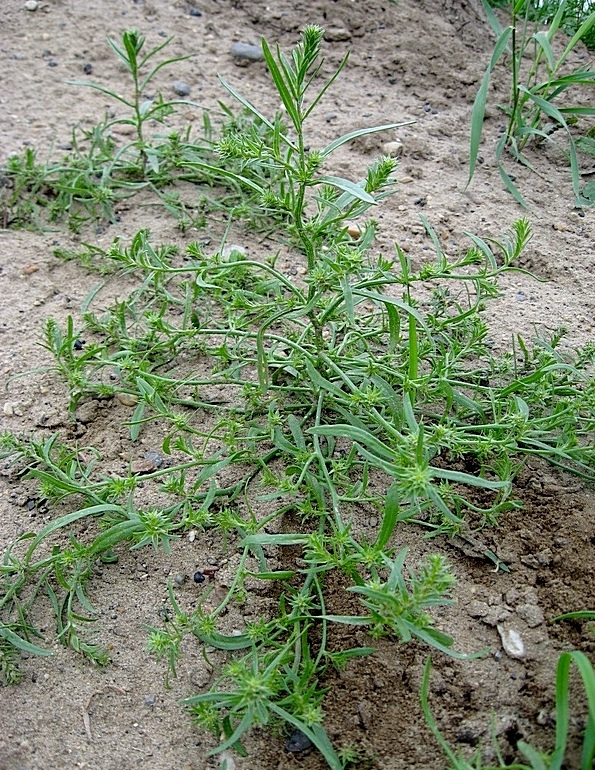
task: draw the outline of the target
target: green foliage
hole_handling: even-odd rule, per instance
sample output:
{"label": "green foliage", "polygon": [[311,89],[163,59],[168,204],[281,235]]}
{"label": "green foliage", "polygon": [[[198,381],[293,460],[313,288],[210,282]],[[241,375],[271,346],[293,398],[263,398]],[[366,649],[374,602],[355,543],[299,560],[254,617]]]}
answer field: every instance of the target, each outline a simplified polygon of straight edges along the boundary
{"label": "green foliage", "polygon": [[[510,5],[511,20],[509,25],[503,29],[487,0],[482,0],[484,10],[498,39],[474,103],[471,126],[469,183],[475,173],[491,74],[501,58],[506,57],[511,78],[510,99],[508,104],[501,107],[507,118],[507,125],[496,146],[496,161],[506,189],[523,205],[527,204],[502,160],[507,152],[514,160],[532,168],[524,148],[530,143],[536,147],[550,141],[565,153],[570,167],[573,192],[577,206],[590,205],[592,200],[589,188],[585,193],[581,188],[581,183],[577,145],[572,127],[582,118],[595,115],[595,108],[586,104],[569,104],[566,100],[571,89],[579,87],[589,90],[595,85],[595,72],[587,65],[569,71],[567,61],[570,53],[595,31],[595,9],[585,16],[559,56],[554,53],[554,38],[558,39],[570,9],[569,0],[541,5],[539,13],[534,12],[534,5],[523,0],[517,0]],[[549,24],[546,30],[540,28],[543,23]],[[524,65],[527,59],[531,60],[529,68]]]}
{"label": "green foliage", "polygon": [[[184,640],[226,652],[228,661],[211,689],[184,701],[196,722],[221,741],[212,754],[233,748],[241,753],[243,736],[256,724],[302,730],[335,770],[356,762],[354,749],[335,750],[324,731],[324,675],[328,668],[374,652],[373,646],[333,650],[328,643],[330,624],[342,623],[403,643],[415,641],[460,659],[450,637],[434,628],[432,608],[449,604],[454,577],[445,559],[431,554],[413,568],[406,564],[407,549],[395,549],[396,532],[406,523],[416,523],[434,534],[459,532],[495,523],[502,512],[520,507],[511,497],[511,480],[526,456],[536,455],[592,481],[595,477],[592,446],[595,426],[592,346],[573,354],[561,351],[562,329],[547,340],[515,340],[513,351],[498,358],[491,353],[484,310],[499,293],[499,277],[513,270],[532,233],[523,218],[498,240],[470,234],[468,248],[449,260],[429,222],[422,220],[435,254],[416,268],[397,244],[393,259],[373,254],[375,221],[362,219],[393,190],[394,158],[380,158],[355,182],[328,171],[335,150],[356,137],[395,125],[358,130],[316,149],[308,139],[306,123],[347,60],[320,86],[322,29],[310,25],[289,56],[262,43],[266,63],[288,118],[268,117],[225,82],[225,89],[242,105],[239,116],[224,108],[227,120],[209,158],[189,140],[170,142],[177,172],[186,180],[222,179],[227,186],[216,206],[233,222],[241,218],[276,235],[305,267],[304,280],[292,281],[271,258],[250,257],[221,245],[210,253],[201,242],[190,243],[183,252],[141,230],[126,244],[118,239],[106,250],[84,244],[79,255],[61,252],[59,256],[136,282],[135,290],[98,314],[92,310],[95,292],[85,299],[81,329],[48,318],[42,340],[69,392],[71,413],[87,398],[119,398],[135,406],[127,423],[131,441],[137,441],[148,423],[157,420],[164,436],[161,452],[172,461],[142,476],[160,495],[161,507],[145,508],[138,499],[139,477],[131,471],[105,477],[94,449],[69,448],[56,436],[42,440],[3,435],[0,450],[25,477],[39,479],[40,493],[51,507],[59,501],[73,509],[11,545],[0,568],[0,661],[5,680],[16,678],[11,649],[42,653],[31,618],[34,605],[47,597],[55,616],[58,639],[98,664],[106,663],[106,654],[81,632],[95,617],[85,591],[97,560],[109,565],[123,548],[169,550],[185,530],[213,528],[239,544],[239,562],[228,590],[215,608],[202,603],[191,613],[182,612],[171,589],[167,627],[149,629],[148,647],[174,676]],[[128,151],[140,184],[157,184],[144,123],[162,116],[163,102],[142,111],[137,96],[164,62],[143,75],[141,71],[161,46],[142,58],[143,40],[135,33],[125,33],[122,47],[109,42],[132,76],[137,95],[132,102],[108,92],[131,110],[137,138]],[[220,631],[219,620],[230,604],[245,602],[255,581],[275,584],[279,609],[230,636]],[[331,573],[355,607],[353,615],[333,615],[327,587]],[[290,570],[270,561],[271,549],[300,548],[301,558]],[[363,534],[360,520],[371,510],[381,519],[373,536]],[[188,213],[170,193],[163,203],[185,218]],[[348,225],[359,218],[359,236],[351,237]]]}

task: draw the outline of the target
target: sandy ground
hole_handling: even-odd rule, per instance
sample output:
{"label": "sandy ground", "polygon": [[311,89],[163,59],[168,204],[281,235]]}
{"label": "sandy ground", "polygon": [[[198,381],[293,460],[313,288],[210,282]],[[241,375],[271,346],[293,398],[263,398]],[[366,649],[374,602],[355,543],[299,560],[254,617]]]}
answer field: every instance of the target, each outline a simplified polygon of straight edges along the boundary
{"label": "sandy ground", "polygon": [[[395,240],[417,261],[429,247],[419,220],[420,211],[434,224],[448,254],[465,243],[465,231],[496,238],[525,213],[535,234],[521,261],[541,282],[520,274],[508,276],[489,320],[495,345],[508,345],[512,333],[548,335],[562,323],[568,330],[566,344],[571,348],[593,339],[595,299],[594,211],[574,209],[569,173],[561,158],[550,150],[532,155],[538,173],[514,170],[532,210],[524,213],[503,189],[492,156],[503,116],[492,106],[486,121],[481,164],[471,187],[465,190],[471,105],[491,53],[492,37],[476,2],[464,0],[336,1],[196,0],[48,0],[29,12],[21,0],[3,0],[0,6],[0,161],[31,146],[44,158],[68,145],[73,127],[91,128],[112,106],[102,93],[67,85],[66,80],[84,78],[83,66],[90,63],[96,83],[122,85],[124,76],[104,42],[135,26],[154,44],[173,34],[172,55],[192,54],[190,58],[161,73],[156,87],[169,95],[176,79],[189,84],[191,99],[209,108],[224,96],[217,73],[271,114],[278,105],[262,61],[240,68],[229,54],[233,42],[257,43],[262,36],[289,49],[305,21],[328,29],[325,51],[329,70],[350,49],[349,64],[310,125],[312,142],[320,145],[363,125],[416,121],[390,134],[362,139],[336,157],[336,174],[355,178],[390,139],[403,142],[398,192],[379,212],[379,249],[391,254]],[[440,624],[462,651],[492,648],[487,658],[461,662],[435,656],[431,704],[448,740],[467,755],[482,741],[488,762],[491,717],[505,758],[511,762],[519,739],[550,749],[553,742],[553,685],[558,654],[567,648],[593,652],[594,644],[580,624],[550,625],[547,620],[563,612],[591,608],[595,589],[593,562],[595,495],[578,480],[533,461],[521,473],[515,490],[525,509],[504,515],[498,528],[481,533],[483,544],[506,556],[511,572],[495,574],[490,564],[447,543],[431,543],[456,565],[458,607],[440,613]],[[158,625],[170,574],[190,574],[209,557],[220,558],[224,546],[215,537],[177,542],[170,555],[145,550],[125,553],[92,582],[91,599],[100,614],[94,631],[113,659],[105,669],[92,668],[77,655],[52,642],[51,618],[40,618],[53,658],[24,658],[22,683],[0,689],[0,770],[60,770],[67,768],[185,770],[219,767],[218,760],[205,757],[212,740],[195,729],[176,701],[208,688],[211,676],[198,649],[187,648],[177,679],[166,689],[163,666],[146,653],[146,626]],[[75,316],[98,277],[52,256],[56,245],[74,249],[82,240],[106,247],[117,235],[128,241],[140,227],[149,227],[158,242],[188,243],[164,211],[131,202],[119,211],[120,221],[98,230],[89,227],[77,237],[62,227],[41,232],[0,229],[0,337],[1,429],[47,436],[56,431],[98,448],[108,462],[123,464],[160,444],[158,431],[144,433],[141,446],[131,446],[122,423],[130,416],[125,406],[104,401],[78,420],[69,416],[66,390],[39,343],[44,319]],[[400,646],[384,641],[373,658],[355,662],[328,681],[325,727],[337,747],[353,743],[371,759],[359,766],[401,770],[445,767],[441,751],[425,726],[419,705],[419,689],[426,651],[418,645]],[[0,476],[0,544],[3,549],[22,532],[33,530],[65,508],[47,512],[36,496],[36,485],[13,477],[7,468]],[[229,760],[228,770],[318,770],[324,766],[318,754],[293,755],[284,751],[285,738],[262,728],[247,741],[250,758]],[[496,624],[505,623],[522,633],[528,655],[520,661],[503,654]],[[489,95],[493,106],[507,99],[506,73],[497,73]],[[416,558],[429,548],[416,532],[397,533]],[[188,580],[178,591],[181,604],[192,608],[200,589]],[[175,120],[196,131],[201,111],[187,106]],[[238,232],[244,246],[258,252],[248,233]],[[351,631],[351,643],[367,644],[365,635]],[[102,302],[122,289],[109,285]]]}

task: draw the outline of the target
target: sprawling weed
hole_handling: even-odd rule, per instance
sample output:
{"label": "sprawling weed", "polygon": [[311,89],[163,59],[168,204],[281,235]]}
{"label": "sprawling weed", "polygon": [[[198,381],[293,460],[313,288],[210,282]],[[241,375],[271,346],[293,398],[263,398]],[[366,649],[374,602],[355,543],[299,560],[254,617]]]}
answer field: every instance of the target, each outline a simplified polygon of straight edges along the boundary
{"label": "sprawling weed", "polygon": [[[391,191],[395,160],[381,157],[358,182],[335,176],[327,168],[336,149],[362,133],[387,129],[388,125],[349,133],[318,150],[309,145],[305,123],[346,62],[320,87],[322,29],[308,26],[289,57],[263,43],[266,62],[288,118],[267,117],[228,84],[223,85],[243,106],[239,122],[230,119],[213,149],[225,165],[212,165],[190,141],[179,147],[178,166],[184,179],[201,179],[205,172],[224,179],[250,201],[243,212],[278,234],[305,268],[303,280],[294,281],[265,253],[253,259],[222,246],[210,252],[198,241],[181,252],[141,230],[128,245],[116,240],[108,250],[85,246],[80,259],[95,268],[138,279],[137,289],[99,315],[86,303],[82,329],[48,320],[43,341],[69,390],[72,412],[84,398],[126,397],[135,407],[128,424],[132,442],[156,420],[166,433],[161,449],[171,462],[142,477],[170,501],[149,510],[138,503],[138,477],[132,473],[104,476],[97,454],[66,447],[56,437],[40,440],[3,436],[2,454],[13,459],[20,473],[39,479],[44,499],[71,503],[73,511],[49,522],[37,535],[27,534],[11,547],[0,569],[4,591],[0,606],[1,663],[6,680],[16,676],[8,645],[28,651],[42,651],[29,624],[29,608],[46,593],[56,616],[60,640],[102,664],[104,651],[83,640],[80,628],[94,616],[84,590],[95,560],[112,561],[122,546],[168,550],[185,530],[217,528],[237,545],[239,564],[225,597],[187,613],[170,590],[170,623],[150,630],[149,647],[174,673],[184,638],[229,654],[212,688],[184,701],[195,721],[221,741],[214,752],[242,748],[242,738],[253,725],[284,724],[307,735],[335,770],[355,754],[335,751],[323,728],[324,675],[328,668],[374,652],[373,646],[337,649],[328,641],[333,623],[346,624],[406,643],[415,640],[455,657],[452,640],[433,626],[432,607],[449,604],[453,576],[445,559],[432,554],[414,568],[394,536],[403,522],[416,522],[433,534],[462,532],[491,523],[518,504],[511,497],[511,481],[524,456],[539,455],[588,479],[594,479],[592,349],[572,355],[560,352],[561,334],[529,345],[517,338],[515,354],[492,356],[483,310],[499,294],[498,277],[513,269],[531,234],[525,219],[496,241],[469,235],[469,249],[448,260],[429,222],[423,221],[435,255],[415,270],[410,259],[397,245],[393,259],[373,254],[375,223],[362,218]],[[248,624],[238,636],[222,633],[219,621],[229,607],[246,601],[253,581],[277,585],[278,611]],[[343,585],[354,614],[338,614],[327,586],[332,576]],[[145,175],[154,172],[142,132],[143,118],[133,102],[138,150],[146,153]],[[366,531],[362,521],[368,511],[381,518],[375,531]],[[349,235],[348,221],[361,220],[359,237]],[[301,549],[299,561],[285,557],[290,547]],[[78,537],[77,523],[90,525]]]}

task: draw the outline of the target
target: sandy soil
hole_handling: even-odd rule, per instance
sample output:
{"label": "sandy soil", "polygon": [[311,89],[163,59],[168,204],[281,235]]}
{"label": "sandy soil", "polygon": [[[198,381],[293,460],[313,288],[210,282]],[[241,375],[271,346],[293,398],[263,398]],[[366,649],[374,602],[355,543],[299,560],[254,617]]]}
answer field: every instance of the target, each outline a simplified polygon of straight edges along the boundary
{"label": "sandy soil", "polygon": [[[492,156],[502,118],[494,108],[488,114],[482,151],[484,160],[470,189],[465,190],[471,105],[494,43],[476,2],[468,0],[402,0],[396,5],[380,0],[309,0],[305,2],[250,0],[42,0],[35,11],[27,11],[22,0],[3,0],[0,6],[0,161],[31,146],[44,157],[69,143],[73,126],[92,127],[111,107],[103,94],[67,85],[64,81],[84,78],[83,66],[90,62],[96,83],[120,85],[124,78],[104,40],[135,26],[154,44],[173,34],[172,55],[193,55],[161,73],[157,88],[170,95],[175,79],[190,85],[190,98],[209,108],[224,96],[217,73],[270,114],[278,106],[262,61],[239,68],[229,54],[233,42],[257,43],[262,35],[288,49],[304,22],[319,23],[329,31],[325,45],[329,70],[350,49],[349,63],[311,125],[312,141],[322,144],[352,129],[396,121],[416,121],[392,133],[358,141],[336,158],[336,173],[354,178],[394,138],[403,143],[398,192],[379,212],[379,248],[390,254],[394,240],[418,260],[428,248],[418,216],[422,208],[450,253],[465,242],[465,231],[496,237],[524,213],[503,189]],[[594,607],[595,494],[580,481],[533,461],[519,475],[516,491],[525,509],[505,515],[497,529],[481,532],[482,543],[505,557],[511,573],[494,573],[493,565],[449,542],[431,542],[431,549],[445,552],[456,567],[458,606],[440,613],[440,624],[462,651],[492,648],[487,658],[460,662],[435,655],[431,704],[448,741],[468,756],[481,741],[489,762],[491,718],[505,758],[513,761],[519,739],[552,748],[553,685],[558,654],[566,648],[594,652],[595,646],[581,624],[548,624],[557,613]],[[194,728],[176,701],[209,687],[210,676],[198,649],[187,649],[176,680],[166,689],[163,666],[146,653],[146,626],[158,625],[170,574],[190,574],[209,557],[221,558],[224,545],[214,537],[178,541],[170,555],[145,550],[125,553],[92,582],[91,599],[99,614],[95,634],[110,649],[112,664],[97,670],[52,640],[51,619],[42,619],[54,657],[23,659],[24,679],[19,685],[0,689],[0,770],[59,770],[63,768],[199,770],[220,765],[205,756],[213,742]],[[130,444],[123,423],[131,414],[120,404],[102,401],[78,419],[69,418],[66,389],[39,343],[44,318],[74,316],[97,279],[72,263],[60,263],[51,253],[57,245],[72,249],[82,240],[108,246],[117,235],[129,240],[140,227],[149,227],[159,242],[190,242],[161,209],[133,204],[120,208],[120,222],[75,236],[64,228],[42,232],[0,230],[0,335],[1,429],[47,436],[57,430],[101,451],[105,460],[121,467],[159,444],[159,432],[146,432],[138,446]],[[595,320],[594,211],[574,209],[568,170],[553,151],[532,156],[539,174],[518,168],[517,179],[530,204],[534,237],[521,262],[542,280],[509,275],[490,321],[495,345],[507,345],[513,332],[547,334],[562,324],[567,328],[570,348],[592,340]],[[328,681],[325,727],[336,746],[353,744],[367,753],[371,767],[395,770],[445,767],[443,755],[426,727],[419,706],[419,684],[427,651],[419,645],[400,646],[384,641],[373,658],[357,661]],[[37,498],[35,485],[12,477],[7,469],[0,476],[0,544],[3,549],[22,532],[34,530],[65,509],[47,511]],[[247,742],[250,758],[229,760],[228,770],[318,770],[324,766],[317,754],[293,755],[284,750],[285,737],[260,729]],[[522,661],[503,655],[497,623],[517,629],[524,639],[528,654]],[[416,558],[430,548],[415,531],[396,533]],[[506,100],[506,74],[497,72],[490,94],[493,105]],[[200,588],[189,581],[177,589],[181,604],[192,608]],[[188,106],[177,119],[194,130],[201,111]],[[106,303],[123,289],[109,284],[100,301]],[[259,246],[241,231],[235,235],[255,253]],[[367,644],[366,636],[351,630],[351,643]]]}

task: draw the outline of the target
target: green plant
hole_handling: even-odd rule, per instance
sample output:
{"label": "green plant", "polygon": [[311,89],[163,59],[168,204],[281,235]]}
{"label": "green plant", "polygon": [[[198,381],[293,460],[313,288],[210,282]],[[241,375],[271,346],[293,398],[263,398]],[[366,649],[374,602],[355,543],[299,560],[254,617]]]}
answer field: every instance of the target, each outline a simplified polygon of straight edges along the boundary
{"label": "green plant", "polygon": [[135,147],[139,153],[142,166],[148,165],[154,173],[159,174],[159,155],[149,144],[145,135],[145,128],[152,121],[162,123],[167,116],[172,114],[175,104],[187,103],[183,100],[165,100],[159,91],[154,98],[146,98],[146,91],[159,71],[170,64],[187,59],[189,55],[170,58],[155,64],[151,60],[172,42],[172,37],[144,53],[146,38],[135,29],[123,32],[121,45],[108,37],[108,44],[123,64],[131,78],[133,86],[132,98],[126,98],[110,88],[88,81],[70,80],[71,85],[81,85],[93,88],[102,92],[121,103],[131,111],[131,116],[115,118],[107,122],[103,128],[105,132],[115,125],[131,125],[136,133]]}
{"label": "green plant", "polygon": [[[552,15],[539,15],[539,20],[547,20],[549,27],[543,31],[532,13],[533,4],[520,0],[511,3],[511,24],[503,29],[487,0],[482,0],[483,7],[494,31],[498,38],[491,59],[474,102],[471,125],[469,183],[475,172],[483,129],[483,123],[491,74],[503,55],[509,57],[511,83],[509,103],[501,108],[508,121],[496,147],[496,159],[499,171],[507,190],[522,204],[526,205],[524,198],[506,168],[503,159],[506,152],[516,161],[533,168],[525,150],[528,144],[538,145],[547,142],[553,142],[566,154],[570,166],[573,191],[577,206],[590,205],[591,200],[581,189],[579,162],[572,127],[582,117],[595,115],[595,108],[587,105],[569,106],[564,99],[574,87],[592,88],[595,83],[595,73],[588,65],[568,71],[567,61],[570,54],[595,28],[595,9],[585,17],[559,56],[554,53],[554,40],[558,35],[568,7],[568,0],[556,4],[556,12]],[[559,143],[557,133],[561,131],[566,143]],[[530,60],[529,70],[524,66],[527,56]]]}
{"label": "green plant", "polygon": [[454,753],[440,732],[429,707],[428,697],[430,684],[431,658],[427,658],[421,690],[421,705],[427,724],[451,763],[450,770],[525,770],[561,770],[565,762],[570,718],[570,670],[573,664],[579,672],[587,700],[587,719],[583,737],[580,770],[591,770],[595,756],[595,672],[588,658],[580,651],[563,652],[558,659],[556,678],[556,721],[555,748],[550,752],[543,753],[524,741],[519,741],[518,750],[530,764],[516,763],[505,765],[496,742],[495,747],[500,764],[497,768],[483,766],[481,759],[481,750],[471,763]]}
{"label": "green plant", "polygon": [[[459,658],[451,639],[433,626],[432,607],[449,604],[453,577],[445,559],[430,554],[412,567],[397,540],[400,526],[414,522],[435,535],[483,527],[519,504],[510,497],[513,476],[526,455],[538,455],[593,480],[593,347],[569,355],[561,350],[562,331],[529,344],[517,337],[513,351],[499,358],[491,355],[484,316],[486,305],[499,294],[498,279],[515,266],[532,233],[525,219],[496,241],[469,234],[469,248],[448,260],[430,223],[422,220],[435,255],[417,267],[397,245],[393,260],[372,253],[376,224],[364,218],[392,189],[393,158],[379,158],[358,183],[334,176],[325,168],[336,149],[357,136],[388,126],[353,131],[320,149],[312,148],[304,125],[345,63],[320,87],[322,29],[308,26],[289,57],[263,43],[266,63],[290,121],[268,117],[225,84],[242,106],[240,118],[230,120],[214,146],[223,166],[206,163],[200,148],[184,142],[176,159],[181,177],[191,180],[215,172],[249,200],[245,208],[220,204],[232,221],[260,206],[259,225],[267,226],[305,268],[304,281],[291,281],[272,256],[253,258],[226,248],[227,231],[211,253],[198,241],[182,249],[156,242],[142,229],[127,244],[118,239],[106,250],[83,246],[81,262],[137,283],[131,294],[98,313],[91,310],[94,292],[85,300],[82,326],[47,320],[43,343],[68,388],[72,413],[84,398],[124,397],[134,408],[127,422],[132,443],[153,420],[163,429],[162,453],[172,462],[142,476],[143,486],[158,492],[162,507],[145,510],[138,502],[139,477],[132,472],[106,477],[96,453],[66,446],[56,436],[42,440],[3,436],[2,453],[22,475],[38,479],[43,499],[75,509],[15,543],[0,570],[6,598],[0,607],[6,642],[28,650],[33,603],[49,596],[61,639],[93,658],[96,651],[78,632],[83,620],[93,617],[84,590],[94,561],[112,562],[121,548],[174,549],[177,537],[191,528],[218,532],[223,548],[237,548],[235,573],[224,597],[213,608],[208,588],[197,609],[185,611],[171,588],[167,624],[149,631],[149,648],[174,673],[186,639],[229,654],[211,690],[185,700],[195,720],[222,742],[213,751],[242,750],[242,737],[255,724],[302,731],[336,770],[347,762],[331,744],[322,726],[326,672],[375,651],[373,647],[336,648],[331,638],[334,624],[342,623],[406,643],[414,640]],[[279,608],[233,635],[221,633],[219,620],[229,608],[247,601],[253,583],[274,586]],[[337,614],[330,579],[342,586],[354,614]],[[365,533],[360,522],[368,511],[381,519],[376,531]],[[359,237],[350,236],[347,223],[359,218]],[[285,559],[288,548],[299,549],[300,561]],[[72,540],[66,550],[59,542],[67,533]]]}
{"label": "green plant", "polygon": [[[189,138],[189,132],[170,131],[166,136],[150,134],[149,127],[156,123],[161,124],[175,111],[176,105],[189,102],[179,99],[165,100],[160,92],[148,99],[145,94],[161,69],[189,57],[185,56],[169,58],[155,64],[153,59],[171,42],[172,37],[145,53],[145,39],[136,29],[123,32],[121,45],[108,37],[108,44],[123,64],[131,78],[133,93],[128,99],[109,87],[87,81],[68,81],[73,85],[82,85],[101,91],[130,110],[128,115],[105,118],[89,131],[74,129],[72,135],[72,150],[57,162],[50,157],[44,164],[38,161],[35,151],[28,148],[23,154],[8,158],[0,190],[0,201],[6,226],[17,227],[34,226],[41,229],[45,221],[56,222],[67,216],[70,228],[77,233],[89,219],[105,219],[112,222],[116,219],[115,207],[124,199],[147,187],[151,189],[169,212],[178,218],[182,228],[200,225],[201,216],[192,216],[187,205],[174,193],[162,192],[163,188],[175,179],[182,151]],[[135,140],[119,146],[112,130],[117,125],[133,126]],[[208,139],[200,149],[194,142],[193,149],[201,158],[210,157],[210,143]],[[203,123],[205,138],[211,134],[212,128],[205,112]],[[212,178],[203,173],[199,183],[210,183]]]}

